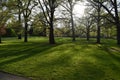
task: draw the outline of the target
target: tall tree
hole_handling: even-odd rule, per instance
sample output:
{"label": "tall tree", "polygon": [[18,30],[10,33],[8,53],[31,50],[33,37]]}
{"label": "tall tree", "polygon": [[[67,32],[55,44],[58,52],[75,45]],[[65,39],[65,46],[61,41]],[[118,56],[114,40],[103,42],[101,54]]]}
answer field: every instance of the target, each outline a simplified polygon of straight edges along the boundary
{"label": "tall tree", "polygon": [[39,0],[38,0],[40,7],[40,9],[42,9],[44,16],[46,20],[49,25],[49,43],[51,44],[55,44],[54,33],[54,17],[55,9],[56,9],[58,5],[58,1],[60,0],[41,0],[43,1]]}
{"label": "tall tree", "polygon": [[17,29],[18,27],[17,33],[18,39],[21,39],[21,33],[20,33],[23,27],[21,21],[22,10],[21,12],[22,8],[21,10],[21,4],[20,0],[5,0],[7,1],[7,5],[6,5],[10,12],[10,14],[12,14],[14,18],[15,16],[15,19],[14,19],[17,23],[18,24],[14,26],[16,26]]}
{"label": "tall tree", "polygon": [[118,14],[119,10],[118,7],[119,9],[119,5],[120,1],[116,0],[99,0],[101,1],[97,0],[93,0],[103,7],[112,18],[114,21],[109,20],[112,22],[116,25],[117,33],[117,44],[120,45],[120,18]]}
{"label": "tall tree", "polygon": [[79,21],[83,21],[80,23],[83,24],[86,28],[86,38],[88,42],[90,38],[90,30],[94,20],[92,16],[90,15],[85,15],[87,16],[81,18],[83,19]]}
{"label": "tall tree", "polygon": [[75,29],[74,20],[73,13],[74,7],[76,3],[75,0],[67,0],[63,1],[63,4],[62,5],[66,10],[69,14],[71,19],[70,24],[71,22],[70,27],[71,25],[72,35],[72,41],[75,41]]}
{"label": "tall tree", "polygon": [[[95,9],[92,11],[96,12],[94,14],[90,14],[96,19],[97,25],[97,42],[98,44],[101,43],[101,39],[100,41],[101,37],[101,12],[102,6],[94,1],[95,0],[86,0],[91,4],[89,5],[93,7],[91,8]],[[100,1],[101,0],[99,0],[99,1]]]}
{"label": "tall tree", "polygon": [[100,15],[101,11],[101,5],[97,4],[97,43],[98,43],[102,42],[100,40],[101,34],[100,36],[101,30],[101,25],[100,27],[101,23],[100,25],[101,17],[101,13]]}
{"label": "tall tree", "polygon": [[9,11],[6,6],[6,1],[4,1],[0,0],[0,43],[2,43],[2,39],[1,41],[2,35],[6,33],[5,28],[6,23],[10,17],[9,12]]}
{"label": "tall tree", "polygon": [[[23,9],[21,11],[23,15],[24,19],[24,26],[25,24],[24,29],[24,42],[28,42],[28,26],[29,18],[31,14],[33,9],[37,4],[36,0],[18,0],[19,5],[17,5],[21,8],[19,9]],[[20,16],[19,14],[19,18],[20,20]]]}
{"label": "tall tree", "polygon": [[[17,5],[18,13],[17,11],[18,17],[18,26],[16,26],[21,28],[22,26],[21,18],[22,12],[20,11],[22,11],[21,7],[22,5],[20,1],[21,0],[17,0]],[[18,39],[21,39],[22,38],[21,35],[22,37],[21,33],[16,34],[18,35]]]}

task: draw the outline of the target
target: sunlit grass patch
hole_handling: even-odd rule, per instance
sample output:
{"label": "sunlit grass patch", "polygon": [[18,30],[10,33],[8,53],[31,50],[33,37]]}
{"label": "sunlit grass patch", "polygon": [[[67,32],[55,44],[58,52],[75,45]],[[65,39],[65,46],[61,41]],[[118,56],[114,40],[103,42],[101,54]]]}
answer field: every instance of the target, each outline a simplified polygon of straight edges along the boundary
{"label": "sunlit grass patch", "polygon": [[[119,80],[120,78],[119,73],[120,75],[120,51],[119,53],[120,47],[116,45],[114,40],[102,40],[103,43],[101,44],[96,44],[94,40],[92,40],[89,42],[84,39],[80,39],[78,38],[76,42],[72,42],[71,39],[72,38],[56,38],[57,44],[53,45],[49,45],[48,42],[48,38],[45,38],[31,37],[28,43],[24,43],[23,40],[18,40],[14,38],[7,40],[6,38],[0,46],[0,70],[11,73],[15,74],[29,77],[35,80],[113,80]],[[110,45],[109,43],[110,41]]]}

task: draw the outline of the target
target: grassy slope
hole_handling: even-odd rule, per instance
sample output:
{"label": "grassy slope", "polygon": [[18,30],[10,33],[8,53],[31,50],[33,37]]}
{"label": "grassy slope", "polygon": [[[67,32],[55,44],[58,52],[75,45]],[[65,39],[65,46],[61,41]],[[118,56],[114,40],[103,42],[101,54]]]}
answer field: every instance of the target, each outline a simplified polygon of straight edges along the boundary
{"label": "grassy slope", "polygon": [[48,45],[47,40],[46,38],[30,38],[30,41],[27,43],[25,43],[19,40],[7,39],[4,40],[3,44],[0,44],[0,70],[15,74],[20,75],[26,76],[36,80],[120,80],[120,46],[119,48],[116,44],[115,46],[115,41],[111,40],[104,40],[105,43],[100,45],[92,43],[93,42],[88,42],[83,39],[81,39],[73,43],[72,43],[70,39],[66,38],[67,39],[57,38],[57,40],[58,44],[54,45]]}

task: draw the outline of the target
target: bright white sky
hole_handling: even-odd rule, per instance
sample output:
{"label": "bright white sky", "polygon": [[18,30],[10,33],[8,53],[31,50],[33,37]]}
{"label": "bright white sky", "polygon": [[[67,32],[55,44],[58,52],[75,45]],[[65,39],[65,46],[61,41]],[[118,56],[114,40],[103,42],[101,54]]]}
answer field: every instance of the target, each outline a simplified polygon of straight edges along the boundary
{"label": "bright white sky", "polygon": [[[75,18],[79,18],[83,16],[84,14],[85,7],[85,3],[84,2],[81,2],[77,3],[74,7],[73,13],[74,13]],[[56,17],[60,17],[61,15],[61,10],[64,10],[61,8],[57,8],[56,13]]]}
{"label": "bright white sky", "polygon": [[[80,18],[84,15],[84,11],[86,7],[85,8],[85,3],[78,3],[80,4],[76,4],[74,7],[73,14],[74,12],[74,19],[76,19]],[[56,17],[60,17],[61,15],[61,8],[59,8],[56,12]],[[57,27],[59,27],[63,26],[63,25],[59,23]]]}
{"label": "bright white sky", "polygon": [[82,17],[84,14],[85,7],[84,4],[80,3],[82,4],[78,4],[74,6],[74,11],[73,11],[76,17]]}

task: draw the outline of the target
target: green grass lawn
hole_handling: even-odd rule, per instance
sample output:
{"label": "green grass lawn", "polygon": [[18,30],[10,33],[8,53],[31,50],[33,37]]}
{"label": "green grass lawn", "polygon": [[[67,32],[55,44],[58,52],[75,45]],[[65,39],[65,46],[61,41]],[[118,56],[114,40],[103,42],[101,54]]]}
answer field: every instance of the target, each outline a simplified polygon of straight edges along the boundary
{"label": "green grass lawn", "polygon": [[14,38],[10,38],[4,39],[2,44],[0,44],[0,71],[3,71],[18,75],[29,77],[33,79],[34,80],[120,80],[120,47],[115,44],[117,43],[113,40],[102,40],[102,43],[104,44],[95,44],[94,41],[87,42],[85,39],[77,39],[77,41],[72,43],[70,38],[56,38],[57,44],[53,45],[49,45],[47,41],[49,40],[46,38],[31,37],[28,43],[24,43],[23,40],[18,40]]}

